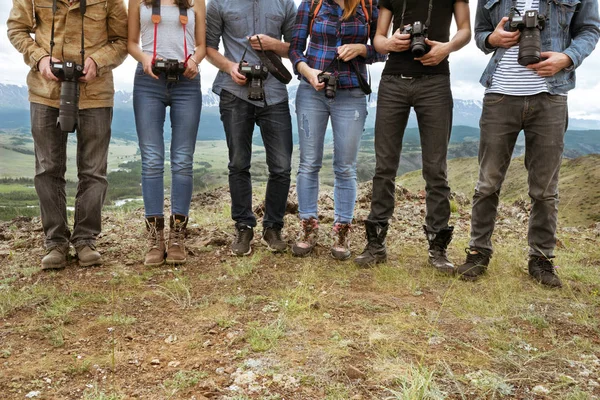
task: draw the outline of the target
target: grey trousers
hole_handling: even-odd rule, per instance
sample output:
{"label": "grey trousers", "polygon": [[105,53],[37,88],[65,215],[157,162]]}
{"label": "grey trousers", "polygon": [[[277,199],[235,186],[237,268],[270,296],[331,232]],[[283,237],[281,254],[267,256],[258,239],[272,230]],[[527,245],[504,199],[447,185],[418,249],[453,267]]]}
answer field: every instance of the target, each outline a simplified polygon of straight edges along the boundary
{"label": "grey trousers", "polygon": [[395,194],[395,182],[402,149],[402,142],[411,107],[414,107],[417,116],[422,150],[423,176],[426,182],[426,216],[425,221],[428,232],[437,233],[441,230],[447,228],[450,215],[450,190],[447,179],[447,153],[452,124],[453,99],[448,75],[426,75],[419,78],[405,79],[398,75],[383,75],[381,81],[378,96],[375,136],[376,170],[373,180],[373,188],[371,210],[368,220],[379,225],[386,225],[394,210]]}
{"label": "grey trousers", "polygon": [[482,116],[480,122],[479,176],[473,199],[470,248],[492,250],[491,236],[494,230],[500,193],[519,132],[524,129],[525,137],[525,166],[528,172],[528,185],[532,206],[528,230],[529,255],[552,257],[556,242],[555,236],[558,212],[558,182],[568,118],[567,97],[542,93],[534,96],[512,96],[497,94],[487,94],[484,98]]}
{"label": "grey trousers", "polygon": [[76,157],[78,177],[78,184],[75,205],[74,224],[72,234],[67,221],[66,196],[66,182],[65,177],[67,157],[67,141],[68,135],[56,127],[59,109],[35,103],[30,103],[31,125],[35,154],[35,174],[34,183],[39,200],[46,247],[66,246],[70,241],[76,247],[87,244],[93,244],[101,230],[101,213],[108,185],[106,177],[108,150],[111,134],[112,108],[102,108],[79,110],[79,128],[77,132],[77,153]]}

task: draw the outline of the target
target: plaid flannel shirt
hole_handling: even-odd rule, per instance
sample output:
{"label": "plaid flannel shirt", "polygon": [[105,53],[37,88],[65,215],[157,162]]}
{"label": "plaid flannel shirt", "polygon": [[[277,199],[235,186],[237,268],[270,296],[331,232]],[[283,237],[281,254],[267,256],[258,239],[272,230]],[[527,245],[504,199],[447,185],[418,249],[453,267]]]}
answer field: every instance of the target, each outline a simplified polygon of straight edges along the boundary
{"label": "plaid flannel shirt", "polygon": [[[310,40],[308,40],[310,24],[309,17],[311,5],[311,0],[303,0],[299,6],[289,52],[289,57],[294,66],[295,73],[302,79],[295,66],[300,62],[305,62],[313,69],[324,70],[337,55],[337,48],[345,44],[365,43],[367,50],[367,57],[357,57],[354,61],[364,79],[367,80],[367,64],[386,60],[387,56],[377,53],[372,43],[376,32],[378,15],[377,0],[372,0],[373,5],[372,10],[370,38],[367,37],[368,33],[366,16],[360,4],[355,15],[347,20],[342,20],[343,9],[332,0],[323,0],[318,15],[315,15]],[[339,89],[359,88],[358,80],[349,63],[340,61],[338,65],[337,61],[327,72],[331,72],[335,69],[339,75]],[[368,8],[368,0],[364,0]],[[372,44],[367,44],[369,38]]]}

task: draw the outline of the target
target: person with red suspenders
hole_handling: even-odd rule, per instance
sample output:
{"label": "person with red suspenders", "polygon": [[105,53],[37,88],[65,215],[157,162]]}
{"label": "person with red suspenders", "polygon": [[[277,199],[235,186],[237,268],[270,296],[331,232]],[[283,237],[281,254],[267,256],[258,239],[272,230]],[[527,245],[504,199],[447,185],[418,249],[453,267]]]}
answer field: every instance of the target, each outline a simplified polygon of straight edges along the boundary
{"label": "person with red suspenders", "polygon": [[[139,62],[135,75],[133,96],[136,126],[142,158],[142,188],[145,210],[145,221],[148,232],[148,249],[143,263],[148,266],[162,265],[165,261],[169,264],[182,264],[186,262],[186,253],[184,243],[193,187],[193,158],[198,131],[202,104],[199,70],[199,65],[206,53],[205,38],[205,4],[203,0],[129,0],[129,26],[128,51]],[[164,175],[165,149],[163,129],[167,107],[170,107],[170,117],[172,130],[170,146],[171,184],[171,212],[169,224],[168,244],[165,239],[164,194]]]}

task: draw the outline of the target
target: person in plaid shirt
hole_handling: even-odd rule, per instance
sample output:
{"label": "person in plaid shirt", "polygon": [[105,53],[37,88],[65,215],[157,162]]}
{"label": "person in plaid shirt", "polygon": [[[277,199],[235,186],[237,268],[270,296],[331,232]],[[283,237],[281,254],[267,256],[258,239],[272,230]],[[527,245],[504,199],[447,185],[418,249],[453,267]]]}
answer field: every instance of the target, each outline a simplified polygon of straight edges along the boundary
{"label": "person in plaid shirt", "polygon": [[[360,267],[386,261],[387,257],[385,244],[388,222],[394,211],[395,180],[399,164],[404,132],[412,106],[417,116],[421,141],[423,166],[422,171],[426,184],[426,215],[424,228],[429,244],[429,263],[438,270],[447,273],[454,273],[454,265],[448,260],[446,249],[452,237],[453,227],[448,225],[450,214],[450,190],[447,179],[446,159],[452,124],[453,101],[451,90],[448,58],[449,54],[462,48],[470,41],[471,32],[468,0],[380,0],[380,17],[374,42],[377,50],[389,55],[379,88],[375,132],[376,171],[373,181],[371,211],[365,225],[368,244],[363,252],[355,261]],[[411,35],[403,33],[406,25],[413,24],[418,21],[429,27],[425,42],[430,51],[418,58],[411,50]],[[456,22],[458,32],[450,40],[450,27],[453,16]],[[389,29],[393,22],[393,34],[388,38]]]}
{"label": "person in plaid shirt", "polygon": [[[316,245],[318,229],[318,212],[317,208],[319,184],[318,174],[322,164],[325,133],[330,119],[333,128],[334,150],[333,158],[335,215],[333,231],[335,240],[330,252],[335,259],[344,260],[350,257],[348,235],[353,217],[356,194],[356,169],[358,149],[367,113],[366,91],[367,71],[366,64],[385,60],[384,56],[377,53],[372,43],[376,28],[378,16],[377,0],[365,0],[363,7],[360,0],[321,0],[320,7],[311,21],[312,0],[304,0],[299,6],[290,46],[289,57],[292,62],[301,82],[297,91],[296,106],[300,147],[300,161],[297,179],[297,190],[302,230],[298,239],[292,248],[293,255],[307,256]],[[337,78],[335,97],[331,97],[331,88],[325,91],[326,83],[318,77],[324,72]]]}

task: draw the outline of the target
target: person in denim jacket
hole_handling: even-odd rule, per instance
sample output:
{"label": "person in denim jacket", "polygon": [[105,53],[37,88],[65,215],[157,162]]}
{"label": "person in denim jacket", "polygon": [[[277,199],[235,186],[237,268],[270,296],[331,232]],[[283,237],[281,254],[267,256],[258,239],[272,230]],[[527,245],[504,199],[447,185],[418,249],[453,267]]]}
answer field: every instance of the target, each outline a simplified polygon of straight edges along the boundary
{"label": "person in denim jacket", "polygon": [[[520,130],[525,132],[525,165],[528,171],[529,194],[532,202],[528,236],[529,248],[529,274],[539,283],[552,287],[562,286],[553,264],[558,208],[558,180],[568,120],[567,92],[575,86],[575,70],[594,49],[600,35],[600,23],[597,0],[518,0],[480,0],[477,8],[475,34],[477,46],[485,53],[494,53],[480,81],[486,88],[480,124],[481,132],[479,156],[480,170],[473,200],[471,238],[465,263],[458,268],[459,275],[465,280],[475,280],[485,273],[492,254],[492,236],[501,187],[511,160],[512,153]],[[520,33],[505,30],[512,6],[520,12],[535,10],[545,19],[545,26],[541,33],[541,61],[523,67],[517,61]]]}
{"label": "person in denim jacket", "polygon": [[[348,236],[353,218],[356,195],[356,175],[358,150],[367,114],[366,95],[361,88],[358,80],[367,81],[367,63],[385,60],[385,56],[378,54],[371,43],[376,31],[378,14],[377,1],[366,2],[364,10],[359,0],[346,1],[322,0],[320,10],[310,19],[311,0],[305,0],[300,4],[290,47],[290,58],[299,76],[302,80],[297,91],[296,102],[300,148],[300,160],[297,181],[299,211],[302,228],[299,238],[292,248],[293,255],[306,256],[311,252],[317,242],[318,222],[318,210],[319,172],[322,165],[325,134],[330,118],[333,130],[334,216],[332,256],[337,259],[344,260],[350,257]],[[332,98],[331,89],[321,77],[331,73],[336,79],[336,90]]]}

